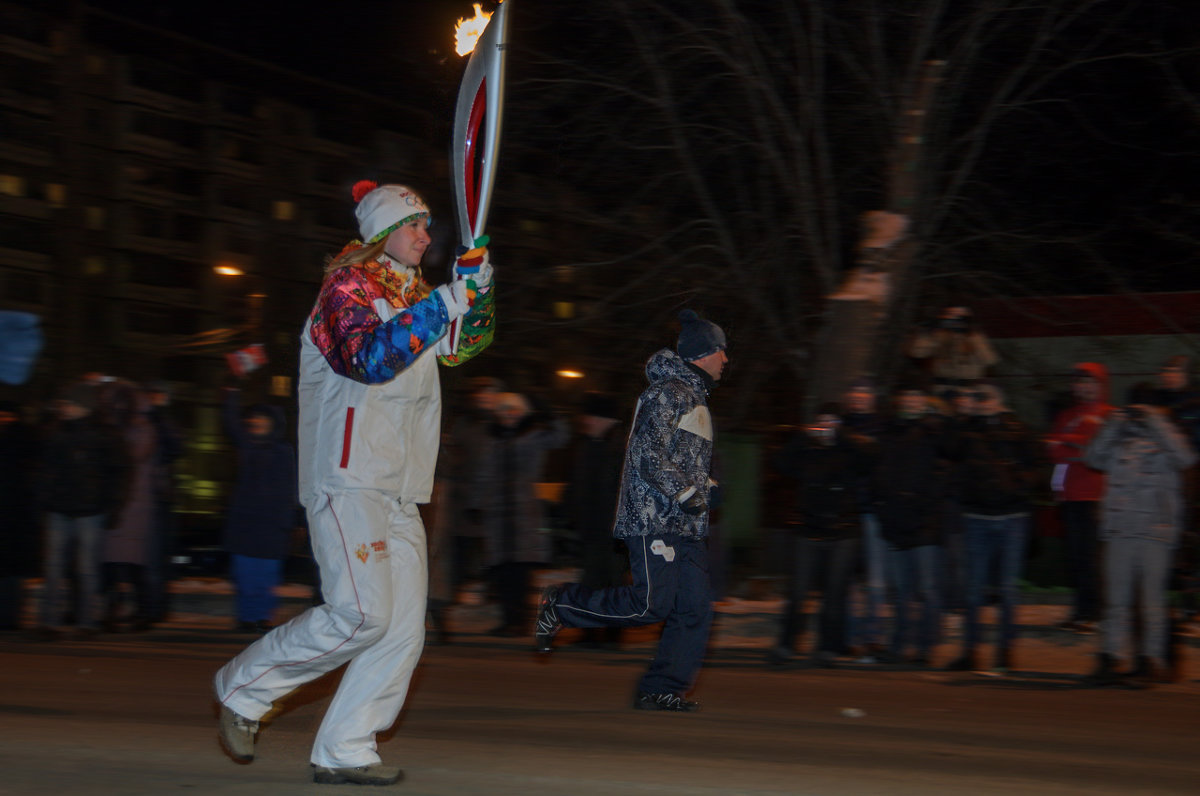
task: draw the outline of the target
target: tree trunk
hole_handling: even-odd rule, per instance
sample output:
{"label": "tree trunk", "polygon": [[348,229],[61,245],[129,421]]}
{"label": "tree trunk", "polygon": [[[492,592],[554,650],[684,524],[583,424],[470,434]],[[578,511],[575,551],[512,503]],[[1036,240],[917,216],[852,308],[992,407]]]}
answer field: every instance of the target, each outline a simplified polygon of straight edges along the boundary
{"label": "tree trunk", "polygon": [[925,123],[945,61],[927,61],[923,65],[915,87],[907,101],[889,171],[889,210],[864,213],[859,261],[848,273],[841,287],[828,297],[825,322],[817,339],[809,385],[807,407],[809,414],[821,403],[840,401],[850,385],[860,377],[879,378],[875,366],[878,348],[894,341],[882,339],[881,327],[906,286],[916,284],[909,273],[919,248],[918,239],[907,235],[910,224],[909,211],[916,206],[918,163],[921,155]]}

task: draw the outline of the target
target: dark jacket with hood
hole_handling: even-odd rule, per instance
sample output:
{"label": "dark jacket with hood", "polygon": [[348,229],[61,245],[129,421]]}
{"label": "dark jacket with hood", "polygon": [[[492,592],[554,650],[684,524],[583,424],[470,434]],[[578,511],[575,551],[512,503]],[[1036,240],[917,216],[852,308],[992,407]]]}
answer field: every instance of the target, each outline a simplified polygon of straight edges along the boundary
{"label": "dark jacket with hood", "polygon": [[650,383],[639,398],[625,456],[614,534],[618,538],[670,534],[699,539],[707,536],[709,524],[708,510],[689,514],[681,504],[697,494],[705,506],[711,506],[711,494],[714,483],[711,478],[714,432],[712,419],[706,400],[711,385],[698,368],[691,366],[672,350],[663,348],[650,358],[644,371]]}
{"label": "dark jacket with hood", "polygon": [[223,406],[223,425],[238,456],[237,474],[228,508],[224,534],[224,546],[229,553],[256,558],[283,559],[289,555],[297,501],[297,465],[293,446],[283,440],[284,420],[282,412],[276,407],[257,405],[251,411],[268,416],[272,422],[271,433],[261,437],[249,433],[243,423],[238,390],[226,390]]}
{"label": "dark jacket with hood", "polygon": [[1027,427],[1008,411],[986,416],[973,416],[963,419],[958,425],[954,448],[959,500],[962,511],[967,514],[989,517],[1005,516],[1030,512],[1044,473],[1040,446]]}
{"label": "dark jacket with hood", "polygon": [[128,472],[131,464],[124,440],[116,428],[101,421],[94,412],[80,419],[62,421],[53,426],[43,447],[36,478],[38,506],[41,510],[73,517],[106,515],[111,522],[125,495]]}
{"label": "dark jacket with hood", "polygon": [[944,418],[929,414],[923,414],[917,417],[895,417],[888,421],[878,439],[877,458],[873,482],[873,498],[883,537],[898,550],[943,543],[944,505],[947,495],[947,437]]}
{"label": "dark jacket with hood", "polygon": [[838,430],[832,444],[824,444],[805,433],[796,434],[783,449],[776,460],[776,470],[796,480],[796,523],[798,532],[806,538],[817,540],[857,538],[861,535],[860,500],[862,480],[870,473],[870,462],[865,446],[867,441]]}

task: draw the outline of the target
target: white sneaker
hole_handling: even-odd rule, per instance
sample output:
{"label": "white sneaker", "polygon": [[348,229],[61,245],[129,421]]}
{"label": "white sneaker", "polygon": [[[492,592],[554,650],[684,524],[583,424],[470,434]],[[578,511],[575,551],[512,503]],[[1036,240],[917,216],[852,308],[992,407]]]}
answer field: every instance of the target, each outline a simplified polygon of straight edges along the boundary
{"label": "white sneaker", "polygon": [[254,746],[255,736],[259,728],[259,722],[245,718],[227,707],[221,706],[219,722],[219,736],[224,747],[234,759],[242,761],[251,761],[254,757]]}
{"label": "white sneaker", "polygon": [[403,771],[398,767],[377,763],[372,765],[357,767],[334,768],[314,765],[314,782],[320,784],[350,784],[384,786],[394,784],[404,778]]}

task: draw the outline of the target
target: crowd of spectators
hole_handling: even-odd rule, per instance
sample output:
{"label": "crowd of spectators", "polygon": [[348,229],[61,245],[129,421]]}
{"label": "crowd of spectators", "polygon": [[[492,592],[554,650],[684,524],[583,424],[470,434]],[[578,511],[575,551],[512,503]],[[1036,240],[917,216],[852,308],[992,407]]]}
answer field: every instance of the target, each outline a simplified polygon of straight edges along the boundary
{"label": "crowd of spectators", "polygon": [[[1186,357],[1175,356],[1163,363],[1155,383],[1137,383],[1117,406],[1110,403],[1108,369],[1100,362],[1076,362],[1070,374],[1071,402],[1052,417],[1048,434],[1038,434],[1009,408],[1004,390],[987,372],[1000,360],[966,308],[951,307],[914,333],[907,353],[913,366],[888,395],[879,395],[868,380],[856,381],[840,404],[825,404],[786,444],[774,464],[795,497],[785,607],[777,641],[766,654],[769,664],[788,664],[804,647],[814,665],[833,666],[845,661],[1005,673],[1019,664],[1017,611],[1037,518],[1052,518],[1063,536],[1063,578],[1071,588],[1072,606],[1059,631],[1100,636],[1095,667],[1086,680],[1097,685],[1152,683],[1171,680],[1175,649],[1171,635],[1189,632],[1195,609],[1194,478],[1200,414],[1200,393],[1190,385]],[[961,650],[949,660],[933,660],[950,613],[960,613]],[[819,598],[817,630],[798,645],[804,626],[804,603]],[[992,603],[997,611],[990,633],[981,621],[981,611]],[[990,661],[981,656],[984,641],[991,640]],[[1169,603],[1172,592],[1179,595],[1177,610]]]}
{"label": "crowd of spectators", "polygon": [[[1193,524],[1195,465],[1200,433],[1200,392],[1191,385],[1187,357],[1170,357],[1156,376],[1113,403],[1106,366],[1092,361],[1073,364],[1069,399],[1040,435],[1013,412],[999,383],[988,375],[998,356],[966,307],[949,307],[913,333],[907,352],[910,369],[885,392],[868,376],[855,380],[840,402],[824,404],[766,463],[787,484],[790,506],[781,621],[766,661],[779,667],[807,657],[818,666],[890,664],[1003,673],[1021,664],[1017,615],[1031,545],[1049,506],[1063,542],[1062,567],[1073,601],[1059,631],[1099,636],[1093,683],[1154,682],[1171,678],[1171,637],[1195,618],[1197,580]],[[43,586],[32,633],[49,641],[73,626],[79,634],[148,629],[166,616],[166,545],[172,534],[173,467],[183,446],[164,387],[91,374],[64,387],[39,428],[24,422],[17,406],[0,406],[0,440],[6,452],[4,535],[13,542],[0,575],[0,627],[15,629],[21,624],[20,579],[40,574]],[[581,565],[583,581],[595,589],[620,583],[628,574],[611,526],[626,430],[617,398],[595,392],[582,397],[571,419],[489,377],[471,380],[462,410],[447,417],[429,527],[431,640],[452,641],[448,610],[471,582],[484,581],[501,617],[492,634],[517,637],[529,633],[533,572],[565,562]],[[281,570],[296,522],[294,450],[282,437],[286,422],[276,407],[240,407],[237,388],[224,392],[223,423],[239,464],[222,538],[236,590],[236,629],[264,633],[272,625]],[[949,659],[936,660],[951,613],[962,645]],[[619,633],[588,633],[587,643],[615,646]],[[565,529],[572,541],[566,555],[553,529]],[[562,482],[562,493],[548,494],[546,482]],[[556,473],[547,473],[546,459],[555,450]],[[982,621],[987,607],[995,605],[995,621]]]}

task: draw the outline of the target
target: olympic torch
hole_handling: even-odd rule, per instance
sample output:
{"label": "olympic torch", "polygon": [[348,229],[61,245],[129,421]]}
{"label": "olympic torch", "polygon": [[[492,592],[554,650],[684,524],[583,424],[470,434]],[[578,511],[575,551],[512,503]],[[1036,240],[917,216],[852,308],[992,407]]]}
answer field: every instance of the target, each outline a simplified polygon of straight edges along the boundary
{"label": "olympic torch", "polygon": [[[468,250],[475,248],[476,241],[484,235],[494,184],[502,121],[509,2],[503,2],[492,15],[484,15],[479,4],[474,4],[475,17],[469,20],[460,19],[456,30],[457,50],[460,55],[471,54],[462,79],[457,100],[452,138],[452,184],[455,200],[459,243]],[[453,352],[458,347],[458,321],[451,325],[449,335]],[[470,38],[477,37],[472,51]]]}

